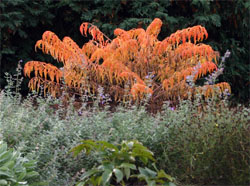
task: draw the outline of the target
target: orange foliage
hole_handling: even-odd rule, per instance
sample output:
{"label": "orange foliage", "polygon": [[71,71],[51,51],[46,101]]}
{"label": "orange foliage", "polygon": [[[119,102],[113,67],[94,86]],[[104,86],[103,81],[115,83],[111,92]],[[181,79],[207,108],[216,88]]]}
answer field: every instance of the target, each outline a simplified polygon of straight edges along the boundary
{"label": "orange foliage", "polygon": [[[141,99],[148,94],[158,98],[160,94],[163,99],[169,99],[174,100],[179,97],[186,98],[189,92],[193,93],[198,92],[207,97],[213,96],[217,93],[221,93],[226,89],[231,91],[229,84],[225,82],[214,85],[206,85],[199,87],[190,87],[186,82],[188,76],[193,75],[194,84],[200,78],[217,70],[217,59],[220,55],[208,45],[197,43],[208,37],[206,29],[200,25],[177,31],[162,41],[158,41],[157,37],[161,30],[162,22],[158,17],[148,26],[146,30],[139,28],[126,31],[119,28],[115,29],[114,34],[116,38],[112,40],[105,35],[95,26],[89,23],[83,23],[80,27],[81,34],[87,37],[88,32],[93,38],[81,48],[69,37],[64,37],[62,41],[52,32],[48,31],[44,32],[41,40],[37,41],[35,48],[41,49],[44,53],[49,54],[64,65],[63,69],[59,69],[53,65],[42,62],[35,61],[31,61],[25,64],[24,73],[28,78],[33,70],[36,76],[30,80],[29,87],[33,90],[38,90],[41,85],[45,86],[44,92],[47,91],[55,96],[60,93],[59,87],[63,84],[77,92],[84,90],[90,91],[95,93],[100,85],[105,91],[113,96],[118,100],[124,100],[124,96],[127,95],[128,99]],[[129,91],[125,90],[129,87]]]}

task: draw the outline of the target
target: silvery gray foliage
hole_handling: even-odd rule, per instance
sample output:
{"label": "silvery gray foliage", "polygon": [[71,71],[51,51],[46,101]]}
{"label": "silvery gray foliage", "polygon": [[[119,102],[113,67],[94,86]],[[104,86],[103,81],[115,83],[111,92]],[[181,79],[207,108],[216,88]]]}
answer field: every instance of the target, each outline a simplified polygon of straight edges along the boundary
{"label": "silvery gray foliage", "polygon": [[225,64],[226,57],[227,59],[230,55],[231,54],[229,50],[227,50],[222,58],[221,62],[218,67],[218,69],[219,70],[215,71],[206,78],[205,77],[206,81],[205,84],[210,85],[215,84],[215,82],[218,76],[222,75],[224,70]]}
{"label": "silvery gray foliage", "polygon": [[[229,50],[228,49],[222,58],[221,62],[218,67],[217,71],[215,71],[212,73],[207,77],[204,79],[206,80],[205,85],[211,85],[215,84],[216,79],[222,74],[223,74],[224,69],[225,65],[225,61],[230,55],[231,54]],[[190,75],[186,77],[186,81],[187,85],[189,85],[191,87],[195,87],[194,78],[198,72],[199,68],[200,70],[201,65],[200,61],[194,68],[194,70],[191,75]]]}
{"label": "silvery gray foliage", "polygon": [[201,67],[201,63],[199,62],[194,68],[194,70],[191,75],[187,76],[186,79],[187,84],[191,87],[195,87],[194,77],[195,77]]}

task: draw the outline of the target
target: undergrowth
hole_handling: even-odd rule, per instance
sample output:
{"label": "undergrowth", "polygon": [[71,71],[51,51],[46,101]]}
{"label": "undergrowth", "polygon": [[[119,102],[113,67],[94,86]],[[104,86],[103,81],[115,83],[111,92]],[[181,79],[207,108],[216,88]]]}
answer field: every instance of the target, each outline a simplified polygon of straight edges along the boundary
{"label": "undergrowth", "polygon": [[[250,111],[249,107],[241,106],[230,108],[226,99],[219,102],[217,98],[205,101],[198,97],[194,100],[181,101],[179,105],[173,108],[166,102],[161,112],[153,115],[147,112],[145,106],[117,106],[115,110],[111,112],[108,106],[100,107],[95,102],[91,108],[86,104],[82,104],[81,108],[77,109],[70,103],[66,110],[62,99],[56,99],[49,97],[45,98],[33,93],[23,100],[19,93],[10,91],[19,87],[12,82],[13,77],[8,76],[9,86],[0,93],[0,138],[10,146],[15,148],[27,157],[37,161],[37,169],[43,180],[51,185],[74,185],[81,175],[97,163],[97,157],[81,155],[75,158],[68,152],[82,140],[86,139],[105,141],[114,144],[118,144],[125,140],[137,140],[153,152],[158,163],[158,167],[175,178],[179,184],[216,185],[249,185],[249,149]],[[52,105],[59,105],[56,109]]]}

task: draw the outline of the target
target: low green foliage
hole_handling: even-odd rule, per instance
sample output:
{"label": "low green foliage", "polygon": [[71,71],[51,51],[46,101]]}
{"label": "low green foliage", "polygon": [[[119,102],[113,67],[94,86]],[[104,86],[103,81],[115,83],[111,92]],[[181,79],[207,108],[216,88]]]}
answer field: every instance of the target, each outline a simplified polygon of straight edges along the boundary
{"label": "low green foliage", "polygon": [[169,181],[173,181],[173,178],[165,173],[163,169],[157,172],[152,170],[147,167],[140,167],[138,164],[140,159],[144,166],[149,166],[149,160],[156,161],[153,157],[153,153],[136,140],[130,141],[124,141],[120,144],[116,145],[103,141],[84,140],[82,143],[71,150],[75,156],[84,150],[87,155],[92,151],[97,152],[100,159],[100,165],[86,172],[81,176],[81,181],[76,186],[82,186],[90,183],[94,185],[106,185],[115,184],[114,178],[116,180],[116,184],[126,185],[126,182],[131,183],[131,178],[137,178],[146,181],[147,185],[154,186],[157,184],[169,185]]}
{"label": "low green foliage", "polygon": [[[69,186],[76,184],[82,173],[100,163],[99,158],[95,153],[87,157],[83,152],[75,158],[68,152],[82,140],[105,141],[112,144],[119,144],[123,141],[137,140],[152,151],[156,160],[156,166],[177,179],[181,184],[216,185],[248,185],[250,176],[249,159],[250,158],[249,147],[250,111],[249,107],[239,105],[233,108],[227,105],[227,100],[219,102],[215,99],[204,102],[201,98],[191,101],[182,101],[177,108],[172,108],[169,103],[165,103],[163,110],[155,115],[149,114],[143,106],[119,106],[111,112],[108,106],[103,108],[98,107],[98,103],[94,103],[94,106],[89,108],[84,102],[79,110],[72,107],[65,108],[61,99],[55,100],[49,97],[45,99],[35,94],[24,99],[17,93],[13,94],[10,89],[17,89],[9,76],[9,87],[0,93],[0,138],[10,146],[16,148],[26,157],[37,161],[37,170],[44,181],[48,182],[50,186],[64,185]],[[103,99],[95,99],[101,102]],[[148,167],[152,169],[153,165]]]}
{"label": "low green foliage", "polygon": [[[162,151],[156,151],[162,165],[168,165],[167,171],[172,175],[178,177],[183,183],[203,185],[203,184],[208,183],[212,185],[222,185],[226,184],[235,185],[244,185],[248,183],[250,174],[249,163],[248,161],[250,156],[249,145],[250,138],[249,133],[250,109],[239,106],[231,110],[225,102],[218,104],[214,101],[203,103],[203,110],[199,112],[199,107],[202,103],[196,102],[193,106],[191,102],[187,101],[182,103],[179,108],[175,111],[176,116],[172,118],[166,118],[170,115],[162,114],[166,124],[165,132],[161,131],[162,137],[162,142],[155,147],[164,150]],[[176,117],[180,117],[177,121]]]}
{"label": "low green foliage", "polygon": [[36,166],[36,162],[23,157],[22,157],[20,153],[11,149],[7,150],[7,144],[2,141],[0,141],[0,185],[13,186],[19,186],[40,185],[40,183],[36,182],[35,181],[39,175],[35,170]]}

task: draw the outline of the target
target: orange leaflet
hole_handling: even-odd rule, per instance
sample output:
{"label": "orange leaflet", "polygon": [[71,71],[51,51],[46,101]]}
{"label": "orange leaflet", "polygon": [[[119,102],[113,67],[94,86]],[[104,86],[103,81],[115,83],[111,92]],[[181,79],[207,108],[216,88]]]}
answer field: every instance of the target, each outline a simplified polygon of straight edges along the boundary
{"label": "orange leaflet", "polygon": [[[85,22],[81,24],[80,29],[81,34],[87,36],[88,23],[86,22]],[[83,31],[84,31],[84,32],[83,33]]]}

